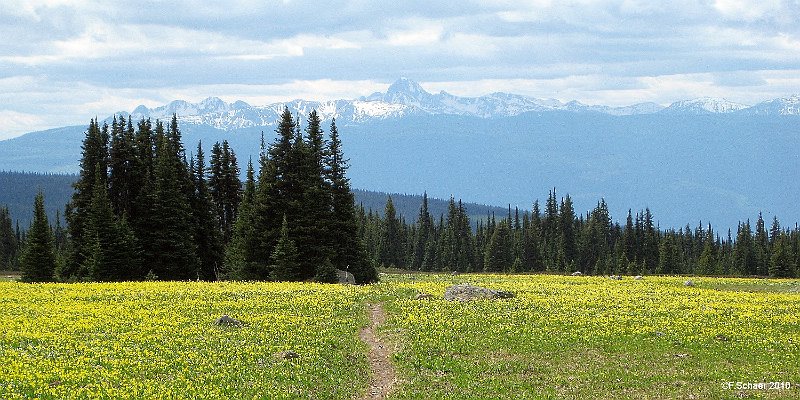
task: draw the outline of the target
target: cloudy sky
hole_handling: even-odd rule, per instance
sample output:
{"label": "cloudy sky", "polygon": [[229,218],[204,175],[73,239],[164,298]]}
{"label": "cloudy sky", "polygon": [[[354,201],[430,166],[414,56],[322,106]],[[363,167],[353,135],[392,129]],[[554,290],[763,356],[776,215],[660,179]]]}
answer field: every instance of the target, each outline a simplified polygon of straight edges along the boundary
{"label": "cloudy sky", "polygon": [[283,1],[249,0],[221,2],[178,0],[166,1],[2,0],[0,8],[0,139],[56,126],[82,124],[95,115],[104,116],[142,104],[152,107],[177,99],[196,101],[212,96],[259,105],[299,98],[319,100],[357,97],[382,90],[402,75],[418,81],[430,92],[444,90],[464,97],[499,91],[592,104],[623,105],[651,101],[666,105],[674,101],[705,96],[723,97],[747,105],[800,92],[800,0],[749,0],[503,1]]}

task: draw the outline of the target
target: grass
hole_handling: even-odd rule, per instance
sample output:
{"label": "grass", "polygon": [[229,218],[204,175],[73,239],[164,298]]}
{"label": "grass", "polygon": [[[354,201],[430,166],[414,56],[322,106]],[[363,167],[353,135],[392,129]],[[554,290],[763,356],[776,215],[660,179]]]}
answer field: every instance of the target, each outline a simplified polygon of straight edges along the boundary
{"label": "grass", "polygon": [[[379,291],[390,300],[386,305],[392,316],[384,332],[400,346],[395,359],[405,380],[393,397],[397,399],[432,398],[552,398],[649,399],[799,398],[800,372],[797,362],[800,357],[800,295],[790,291],[796,281],[694,279],[697,287],[683,287],[684,278],[646,278],[642,281],[615,281],[599,277],[523,276],[514,277],[483,275],[449,276],[388,275]],[[453,303],[442,300],[422,301],[410,300],[417,291],[441,295],[449,284],[462,281],[517,293],[517,297],[508,300]],[[792,382],[793,390],[730,390],[722,386],[728,382],[773,382]],[[751,293],[762,285],[770,288]]]}
{"label": "grass", "polygon": [[[364,287],[294,283],[206,283],[28,284],[0,281],[0,303],[5,317],[0,329],[0,398],[171,398],[354,398],[365,391],[369,374],[365,345],[358,340],[358,330],[366,324],[365,303],[381,301],[390,318],[379,332],[397,347],[393,359],[402,380],[390,396],[394,399],[576,398],[645,399],[800,398],[800,297],[798,280],[694,278],[695,287],[683,286],[684,277],[646,277],[642,281],[544,275],[382,274],[382,283]],[[466,282],[516,293],[516,298],[495,301],[447,302],[441,296],[448,285]],[[726,382],[776,382],[792,382],[789,390],[727,389]],[[217,327],[212,322],[223,313],[246,322],[242,327]],[[274,355],[287,349],[297,352],[301,357],[286,361]],[[436,295],[434,300],[412,300],[419,291]]]}
{"label": "grass", "polygon": [[0,270],[0,282],[11,282],[19,280],[21,276],[21,272],[19,271],[10,271]]}

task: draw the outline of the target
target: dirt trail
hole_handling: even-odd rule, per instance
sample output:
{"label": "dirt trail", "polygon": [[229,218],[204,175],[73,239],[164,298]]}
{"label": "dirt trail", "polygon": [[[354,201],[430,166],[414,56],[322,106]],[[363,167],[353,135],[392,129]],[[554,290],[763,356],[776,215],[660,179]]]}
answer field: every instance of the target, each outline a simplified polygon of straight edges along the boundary
{"label": "dirt trail", "polygon": [[397,379],[394,367],[390,359],[392,352],[388,344],[381,340],[377,335],[378,326],[384,323],[386,319],[386,314],[381,304],[368,304],[370,324],[361,330],[359,334],[360,339],[366,343],[369,347],[368,359],[372,373],[367,391],[360,399],[384,399],[391,391]]}

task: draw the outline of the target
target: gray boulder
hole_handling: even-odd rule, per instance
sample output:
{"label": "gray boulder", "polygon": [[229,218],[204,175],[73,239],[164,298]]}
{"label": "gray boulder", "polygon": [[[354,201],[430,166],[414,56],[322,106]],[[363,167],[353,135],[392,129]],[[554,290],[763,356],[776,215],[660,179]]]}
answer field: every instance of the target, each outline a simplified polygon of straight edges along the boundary
{"label": "gray boulder", "polygon": [[444,295],[445,300],[452,301],[468,301],[478,299],[501,299],[514,297],[514,294],[510,292],[500,291],[490,289],[467,284],[458,284],[447,288]]}
{"label": "gray boulder", "polygon": [[350,284],[355,285],[355,280],[353,274],[346,271],[341,270],[337,269],[337,273],[338,283],[343,284]]}
{"label": "gray boulder", "polygon": [[215,321],[215,325],[220,326],[238,326],[242,325],[242,322],[227,315],[223,315]]}

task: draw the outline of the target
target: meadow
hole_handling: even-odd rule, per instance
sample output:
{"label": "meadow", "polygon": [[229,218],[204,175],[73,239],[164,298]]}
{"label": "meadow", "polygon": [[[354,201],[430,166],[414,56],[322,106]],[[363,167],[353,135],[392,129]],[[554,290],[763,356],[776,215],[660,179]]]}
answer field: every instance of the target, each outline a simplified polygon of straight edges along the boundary
{"label": "meadow", "polygon": [[[542,275],[445,275],[383,274],[381,283],[361,287],[304,283],[250,283],[148,282],[144,283],[28,284],[0,281],[0,305],[4,311],[4,322],[0,327],[0,398],[294,398],[339,399],[356,398],[365,392],[370,374],[366,345],[358,339],[358,331],[369,323],[365,304],[381,302],[388,316],[378,333],[390,343],[399,377],[390,399],[445,398],[584,398],[641,399],[800,398],[800,280],[694,278],[695,287],[684,286],[685,277],[646,277],[642,280]],[[516,293],[515,298],[491,301],[449,302],[441,299],[447,285],[465,282]],[[244,322],[241,326],[215,326],[214,320],[225,313]],[[433,300],[413,300],[417,292],[434,294]],[[284,351],[294,351],[299,357],[283,359]]]}

